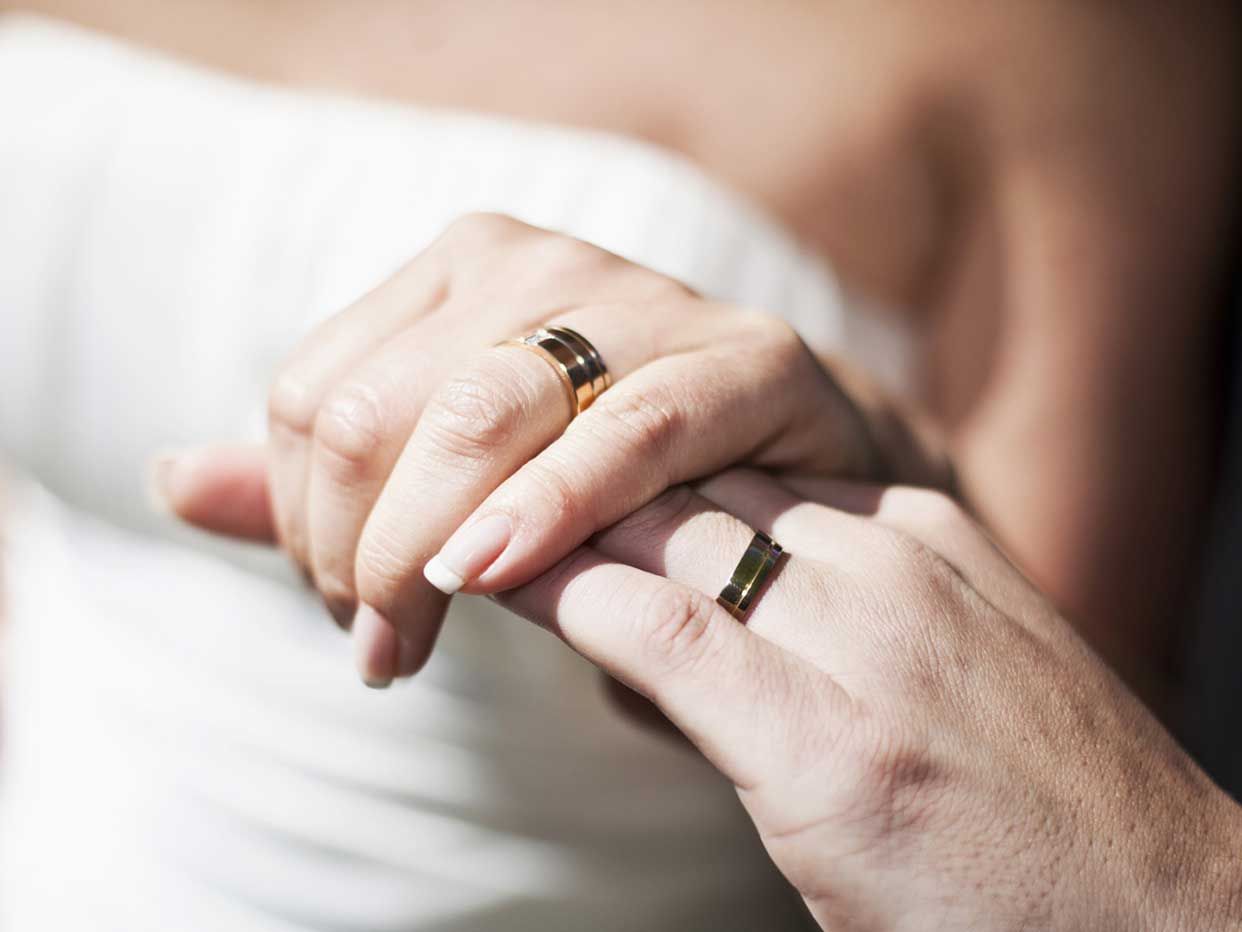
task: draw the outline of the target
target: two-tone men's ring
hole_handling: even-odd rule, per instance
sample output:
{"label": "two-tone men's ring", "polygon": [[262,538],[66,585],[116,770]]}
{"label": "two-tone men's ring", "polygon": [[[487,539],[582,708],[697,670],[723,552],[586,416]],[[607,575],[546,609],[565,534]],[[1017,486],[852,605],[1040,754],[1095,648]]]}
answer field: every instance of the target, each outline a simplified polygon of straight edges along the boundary
{"label": "two-tone men's ring", "polygon": [[717,603],[727,610],[736,620],[744,621],[762,588],[784,552],[782,547],[766,534],[757,530],[729,580],[717,599]]}

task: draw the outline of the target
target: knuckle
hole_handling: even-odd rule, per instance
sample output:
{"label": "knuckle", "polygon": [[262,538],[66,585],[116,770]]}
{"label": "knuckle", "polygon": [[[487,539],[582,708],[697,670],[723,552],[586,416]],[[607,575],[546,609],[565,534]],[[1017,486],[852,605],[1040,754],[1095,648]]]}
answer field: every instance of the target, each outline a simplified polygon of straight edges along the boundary
{"label": "knuckle", "polygon": [[762,346],[766,354],[796,355],[801,356],[805,351],[804,341],[794,326],[784,318],[768,312],[751,309],[740,309],[737,313],[740,329],[747,334],[749,344]]}
{"label": "knuckle", "polygon": [[934,579],[940,576],[946,565],[941,557],[924,542],[913,536],[901,531],[893,530],[884,535],[887,552],[887,562],[891,571],[899,578],[904,578],[909,583],[917,584],[924,580]]}
{"label": "knuckle", "polygon": [[834,406],[846,399],[840,385],[827,374],[823,364],[808,347],[799,331],[785,319],[762,311],[748,311],[753,320],[750,326],[753,331],[743,343],[749,359],[760,360],[766,371],[780,374],[772,385],[784,392],[791,383],[821,394],[826,388]]}
{"label": "knuckle", "polygon": [[650,390],[642,392],[629,392],[605,393],[592,409],[598,409],[594,417],[581,419],[580,423],[594,422],[600,425],[608,435],[610,444],[620,443],[627,456],[657,463],[661,462],[674,439],[684,432],[687,420],[686,414],[680,404],[666,391]]}
{"label": "knuckle", "polygon": [[665,302],[679,302],[700,297],[697,291],[690,285],[678,279],[652,271],[642,266],[629,265],[633,275],[642,275],[641,288],[636,288],[636,295],[658,308]]}
{"label": "knuckle", "polygon": [[411,562],[401,541],[382,529],[368,529],[359,544],[355,560],[354,569],[357,597],[383,612],[395,603],[402,588],[410,574]]}
{"label": "knuckle", "polygon": [[451,378],[438,389],[425,410],[419,426],[428,433],[435,449],[454,458],[474,458],[492,453],[512,440],[517,429],[521,408],[521,399],[514,396],[514,386],[483,372],[465,372]]}
{"label": "knuckle", "polygon": [[494,212],[479,211],[464,214],[453,220],[446,228],[441,238],[444,243],[452,248],[469,250],[498,245],[529,229],[523,224],[509,216]]}
{"label": "knuckle", "polygon": [[269,392],[267,408],[269,423],[273,426],[298,434],[309,434],[313,427],[318,407],[318,394],[295,363],[284,367],[277,373]]}
{"label": "knuckle", "polygon": [[919,622],[934,617],[938,618],[945,613],[946,607],[955,603],[960,582],[957,572],[935,551],[920,540],[900,532],[895,532],[887,538],[888,557],[885,570],[879,574],[877,585],[887,586],[898,603],[898,614],[908,616],[901,628],[908,631]]}
{"label": "knuckle", "polygon": [[669,583],[657,589],[640,615],[642,629],[640,633],[645,650],[662,672],[683,674],[704,663],[710,663],[716,641],[715,636],[716,626],[719,622],[719,610],[712,599],[705,594]]}
{"label": "knuckle", "polygon": [[936,490],[919,488],[905,489],[905,507],[911,519],[919,526],[931,531],[958,532],[971,525],[971,521],[962,505],[949,495]]}
{"label": "knuckle", "polygon": [[317,413],[314,424],[314,440],[317,448],[329,454],[331,458],[345,465],[349,473],[364,472],[384,443],[384,428],[382,406],[374,389],[361,382],[347,382],[332,392]]}
{"label": "knuckle", "polygon": [[968,672],[972,665],[968,639],[962,636],[974,624],[964,622],[967,616],[973,619],[973,602],[965,595],[969,591],[958,572],[938,554],[920,541],[899,532],[887,536],[883,557],[869,568],[867,581],[874,592],[883,592],[884,620],[878,640],[883,646],[892,684],[923,701],[936,700],[955,681],[959,672]]}
{"label": "knuckle", "polygon": [[904,567],[900,562],[894,543],[895,535],[889,528],[874,526],[863,526],[858,528],[851,546],[840,555],[840,559],[834,562],[854,586],[874,586],[878,603],[883,604],[888,598],[877,598],[882,595],[887,597],[902,591]]}
{"label": "knuckle", "polygon": [[571,473],[549,458],[530,461],[525,468],[522,494],[523,504],[522,511],[536,518],[538,524],[542,529],[555,528],[567,531],[589,517],[590,509],[581,492],[566,476]]}
{"label": "knuckle", "polygon": [[565,235],[557,234],[546,234],[532,241],[527,259],[532,260],[545,272],[565,272],[571,270],[608,264],[615,260],[614,256],[584,242]]}

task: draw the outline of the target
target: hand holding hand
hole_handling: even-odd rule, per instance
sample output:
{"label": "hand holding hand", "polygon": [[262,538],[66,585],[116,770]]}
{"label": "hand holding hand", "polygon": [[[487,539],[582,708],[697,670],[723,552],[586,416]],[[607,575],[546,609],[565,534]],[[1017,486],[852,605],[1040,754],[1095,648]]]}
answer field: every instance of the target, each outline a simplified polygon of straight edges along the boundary
{"label": "hand holding hand", "polygon": [[[830,374],[788,326],[770,315],[707,302],[672,280],[581,242],[492,215],[466,217],[383,286],[313,332],[283,368],[271,393],[271,437],[266,450],[215,449],[170,464],[162,479],[172,509],[203,527],[254,538],[276,537],[300,564],[339,622],[353,622],[359,667],[367,681],[381,683],[418,670],[432,648],[450,590],[490,593],[512,587],[543,572],[594,533],[627,515],[670,486],[740,463],[813,473],[944,483],[948,468],[935,445],[881,398],[839,367]],[[571,423],[558,372],[535,354],[496,344],[551,325],[572,327],[596,345],[611,371],[614,385]],[[423,577],[432,559],[440,592]]]}

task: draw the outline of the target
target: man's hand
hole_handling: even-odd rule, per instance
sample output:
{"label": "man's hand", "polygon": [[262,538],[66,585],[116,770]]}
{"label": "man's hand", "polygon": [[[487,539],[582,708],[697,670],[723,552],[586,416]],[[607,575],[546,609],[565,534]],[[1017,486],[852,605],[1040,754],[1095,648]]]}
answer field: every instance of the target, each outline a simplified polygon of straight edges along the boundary
{"label": "man's hand", "polygon": [[[697,493],[679,487],[593,539],[550,572],[500,599],[650,699],[734,782],[770,853],[826,930],[1039,929],[1091,930],[1212,929],[1241,926],[1242,848],[1238,811],[950,499],[926,490],[868,487],[817,479],[777,482],[761,473],[733,472],[707,482]],[[752,527],[770,532],[790,554],[744,625],[712,601],[752,536]]]}

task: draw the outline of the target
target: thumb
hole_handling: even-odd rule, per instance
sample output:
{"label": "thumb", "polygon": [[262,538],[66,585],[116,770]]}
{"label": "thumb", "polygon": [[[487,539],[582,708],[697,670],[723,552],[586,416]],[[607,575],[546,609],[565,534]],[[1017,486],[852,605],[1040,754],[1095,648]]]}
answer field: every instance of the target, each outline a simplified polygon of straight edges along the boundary
{"label": "thumb", "polygon": [[262,445],[222,445],[172,452],[158,456],[152,462],[149,476],[151,497],[157,506],[190,524],[211,532],[258,542],[276,543],[268,488],[266,450]]}

